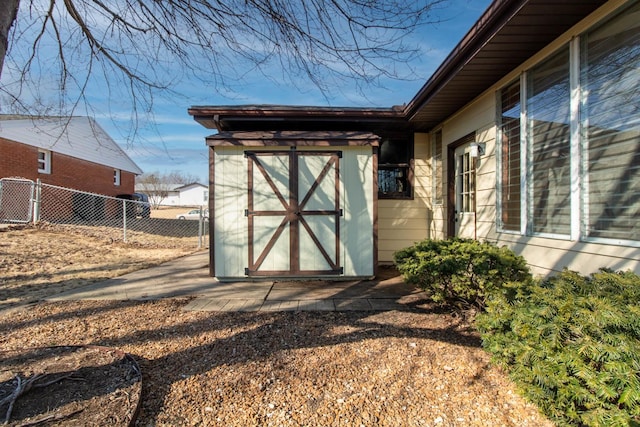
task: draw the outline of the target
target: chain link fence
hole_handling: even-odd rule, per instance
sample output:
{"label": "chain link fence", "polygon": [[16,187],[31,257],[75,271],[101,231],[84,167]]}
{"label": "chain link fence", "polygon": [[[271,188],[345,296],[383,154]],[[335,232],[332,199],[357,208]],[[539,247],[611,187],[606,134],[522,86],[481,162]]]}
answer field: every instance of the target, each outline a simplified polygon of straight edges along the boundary
{"label": "chain link fence", "polygon": [[156,242],[160,246],[196,246],[200,248],[207,246],[208,226],[208,211],[202,207],[177,209],[182,212],[172,217],[157,217],[148,202],[142,202],[131,199],[130,195],[111,197],[55,186],[18,178],[1,178],[0,183],[0,223],[27,224],[45,223],[80,228],[90,228],[91,233],[130,243],[146,243]]}

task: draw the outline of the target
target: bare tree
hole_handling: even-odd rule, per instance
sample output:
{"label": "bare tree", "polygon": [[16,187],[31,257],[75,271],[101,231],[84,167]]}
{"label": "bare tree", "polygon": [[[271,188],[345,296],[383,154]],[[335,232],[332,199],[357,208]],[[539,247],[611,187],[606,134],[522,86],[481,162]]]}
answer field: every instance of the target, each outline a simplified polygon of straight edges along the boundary
{"label": "bare tree", "polygon": [[150,110],[155,96],[170,90],[186,77],[196,77],[213,91],[231,91],[242,77],[255,73],[304,88],[311,82],[326,94],[339,80],[353,78],[361,89],[378,83],[382,77],[399,78],[418,50],[405,44],[406,37],[432,21],[433,8],[446,0],[187,0],[161,1],[133,0],[3,0],[0,4],[0,71],[4,81],[1,89],[15,112],[32,112],[38,103],[49,106],[46,99],[39,99],[47,89],[56,93],[59,113],[68,114],[80,105],[90,105],[94,83],[106,84],[112,99],[122,99],[122,90],[132,102],[134,113]]}
{"label": "bare tree", "polygon": [[136,178],[136,188],[149,196],[149,201],[156,210],[168,196],[170,192],[180,185],[185,185],[198,182],[198,177],[179,171],[175,171],[165,174],[156,171],[149,173],[144,173]]}

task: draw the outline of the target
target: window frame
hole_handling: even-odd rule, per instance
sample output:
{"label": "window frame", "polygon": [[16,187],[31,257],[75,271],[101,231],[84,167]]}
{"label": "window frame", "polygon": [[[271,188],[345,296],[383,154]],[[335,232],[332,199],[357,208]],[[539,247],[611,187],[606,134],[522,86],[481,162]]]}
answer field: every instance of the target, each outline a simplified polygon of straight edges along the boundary
{"label": "window frame", "polygon": [[120,186],[121,184],[121,170],[119,169],[114,169],[113,178],[114,187],[115,186]]}
{"label": "window frame", "polygon": [[444,183],[444,164],[442,138],[442,129],[437,129],[432,136],[433,140],[432,147],[432,162],[433,190],[432,204],[435,206],[443,206],[445,197],[444,196],[445,192]]}
{"label": "window frame", "polygon": [[[38,173],[45,174],[51,174],[51,151],[44,149],[38,149],[38,156],[37,161],[38,169]],[[43,156],[41,159],[41,154]]]}
{"label": "window frame", "polygon": [[[585,39],[599,29],[608,26],[614,28],[618,25],[616,21],[631,9],[636,13],[640,13],[640,7],[636,4],[630,4],[625,8],[592,26],[577,36],[566,42],[522,72],[520,76],[520,102],[521,106],[520,123],[521,167],[521,202],[520,209],[521,225],[519,231],[505,229],[502,225],[502,202],[504,187],[502,172],[503,165],[502,140],[502,106],[501,98],[504,92],[518,82],[514,79],[501,86],[496,92],[496,145],[499,155],[496,156],[496,189],[498,195],[496,199],[496,217],[497,231],[535,237],[551,238],[570,241],[590,242],[633,247],[640,247],[640,239],[633,240],[616,237],[613,230],[613,237],[589,236],[590,192],[589,136],[583,127],[591,121],[585,99],[588,88],[585,81],[585,58],[588,54]],[[564,51],[568,51],[567,57],[568,65],[567,69],[569,84],[569,93],[563,93],[562,104],[569,107],[567,146],[569,159],[567,167],[569,180],[562,183],[567,193],[566,202],[569,207],[569,225],[566,235],[533,230],[533,150],[532,133],[530,127],[532,116],[528,110],[528,101],[531,89],[529,83],[531,72]],[[625,119],[636,123],[640,118],[631,111]],[[630,80],[636,84],[636,92],[640,91],[637,80]],[[640,45],[633,45],[632,49],[640,49]],[[616,76],[612,75],[603,78],[610,79]],[[563,125],[561,120],[555,125]],[[632,140],[631,144],[640,144]],[[637,176],[631,183],[637,182]],[[639,126],[632,131],[640,130]]]}
{"label": "window frame", "polygon": [[[413,200],[414,196],[414,140],[412,134],[394,134],[381,138],[381,142],[378,148],[378,169],[377,173],[378,185],[378,199],[401,200]],[[402,180],[408,187],[402,192],[393,191],[389,192],[383,192],[381,183],[382,181],[380,171],[390,171],[399,170],[403,171]],[[404,144],[406,148],[406,162],[389,162],[383,163],[382,151],[384,143],[391,143]]]}

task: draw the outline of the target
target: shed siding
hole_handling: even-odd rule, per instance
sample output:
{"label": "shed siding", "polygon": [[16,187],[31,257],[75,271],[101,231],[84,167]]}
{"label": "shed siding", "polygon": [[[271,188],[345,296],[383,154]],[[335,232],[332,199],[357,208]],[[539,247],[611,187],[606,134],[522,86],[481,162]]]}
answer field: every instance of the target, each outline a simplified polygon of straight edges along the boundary
{"label": "shed siding", "polygon": [[246,190],[246,161],[241,147],[216,147],[214,153],[214,169],[216,186],[214,200],[215,211],[213,216],[214,226],[214,234],[213,239],[215,258],[215,270],[217,277],[244,276],[244,269],[247,265],[247,227],[244,212],[248,204]]}
{"label": "shed siding", "polygon": [[[215,188],[212,195],[215,209],[211,218],[214,222],[213,241],[215,257],[215,274],[220,278],[231,278],[244,277],[248,261],[248,227],[244,210],[248,207],[247,185],[248,163],[244,155],[245,147],[217,146],[214,150],[214,176]],[[341,244],[340,257],[345,276],[372,276],[374,272],[373,257],[373,231],[374,215],[373,170],[372,149],[369,145],[360,147],[343,147],[340,162],[340,204],[344,214],[340,221]],[[288,236],[283,235],[264,261],[264,268],[270,270],[283,270],[288,268]],[[282,207],[270,189],[263,192],[267,197],[263,200],[262,206],[272,203],[275,210]],[[277,169],[277,165],[266,166],[270,162],[278,162],[278,157],[260,158],[268,169]],[[276,228],[282,219],[266,217],[259,220],[276,221],[269,230]],[[298,151],[319,151],[316,147],[300,147]],[[317,259],[317,267],[326,268],[324,260]],[[252,146],[252,151],[270,150]],[[255,252],[259,253],[262,249],[257,243]],[[328,237],[320,233],[319,238],[324,239]],[[287,189],[281,189],[283,194],[287,194]],[[311,247],[316,247],[309,242],[305,242]],[[331,247],[327,240],[326,247]],[[304,160],[313,162],[311,158]],[[261,243],[266,244],[268,238]],[[286,245],[278,248],[279,244]],[[305,241],[300,243],[304,247]]]}

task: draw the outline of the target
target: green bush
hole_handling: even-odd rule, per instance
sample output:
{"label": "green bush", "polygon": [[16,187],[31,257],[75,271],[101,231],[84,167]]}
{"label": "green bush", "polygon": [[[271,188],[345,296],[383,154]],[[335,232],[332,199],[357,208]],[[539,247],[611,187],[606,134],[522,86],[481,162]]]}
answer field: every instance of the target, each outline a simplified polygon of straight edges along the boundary
{"label": "green bush", "polygon": [[453,304],[461,303],[483,308],[486,296],[491,292],[510,291],[521,283],[532,279],[524,258],[517,256],[509,249],[505,247],[500,248],[490,243],[481,243],[475,240],[454,238],[449,240],[425,240],[417,243],[413,246],[394,253],[395,264],[407,282],[426,290],[434,302]]}
{"label": "green bush", "polygon": [[507,369],[526,397],[536,404],[548,416],[560,425],[615,426],[640,426],[640,277],[632,273],[616,273],[604,270],[589,277],[584,277],[574,272],[566,271],[544,282],[533,283],[509,293],[494,293],[488,298],[486,312],[476,317],[476,325],[481,332],[484,346],[492,354],[493,360]]}

